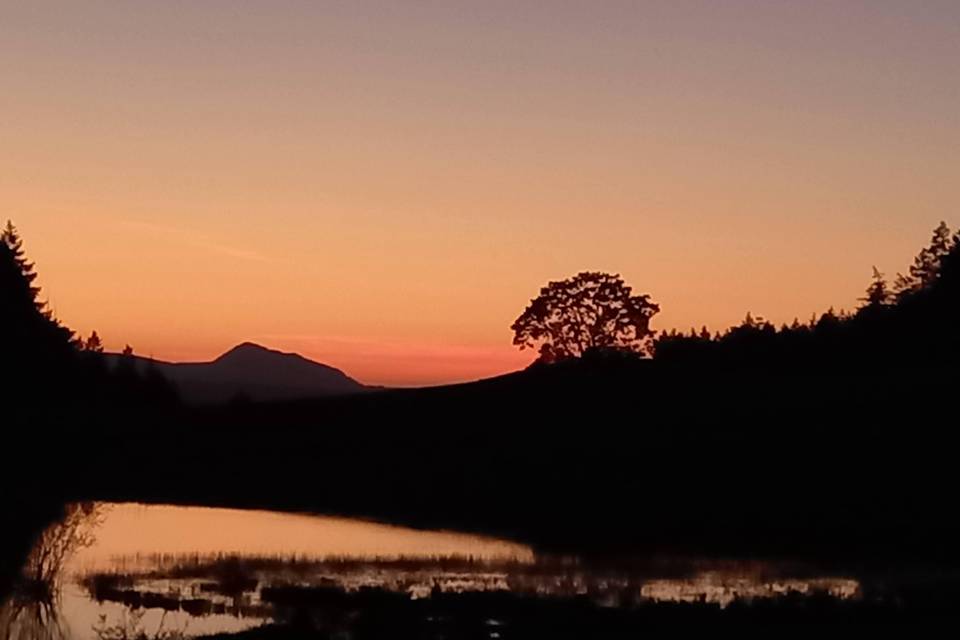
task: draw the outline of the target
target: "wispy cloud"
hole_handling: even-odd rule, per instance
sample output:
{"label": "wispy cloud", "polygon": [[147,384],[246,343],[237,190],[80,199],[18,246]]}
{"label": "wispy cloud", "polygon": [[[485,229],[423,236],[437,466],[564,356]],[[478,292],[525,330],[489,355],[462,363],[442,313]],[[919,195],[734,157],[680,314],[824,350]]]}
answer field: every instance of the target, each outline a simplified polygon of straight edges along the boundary
{"label": "wispy cloud", "polygon": [[215,253],[241,260],[266,263],[274,260],[256,251],[224,244],[213,239],[206,235],[182,228],[142,221],[125,220],[120,223],[126,227],[162,234],[176,238],[186,244]]}

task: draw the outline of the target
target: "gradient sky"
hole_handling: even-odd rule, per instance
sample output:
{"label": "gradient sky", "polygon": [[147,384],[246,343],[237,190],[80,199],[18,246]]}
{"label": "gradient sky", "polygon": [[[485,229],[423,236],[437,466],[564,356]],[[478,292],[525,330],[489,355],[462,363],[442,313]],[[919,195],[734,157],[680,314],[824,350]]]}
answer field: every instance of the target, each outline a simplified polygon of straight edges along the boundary
{"label": "gradient sky", "polygon": [[0,216],[18,223],[57,316],[77,331],[98,330],[111,350],[129,343],[141,354],[172,360],[205,360],[244,340],[298,352],[340,367],[363,382],[408,385],[471,379],[520,368],[531,360],[511,347],[509,326],[542,284],[587,269],[617,272],[664,307],[653,327],[729,326],[749,311],[779,322],[857,303],[874,265],[890,274],[905,268],[940,219],[960,223],[960,3],[955,0],[528,2],[294,2],[290,1],[0,2]]}

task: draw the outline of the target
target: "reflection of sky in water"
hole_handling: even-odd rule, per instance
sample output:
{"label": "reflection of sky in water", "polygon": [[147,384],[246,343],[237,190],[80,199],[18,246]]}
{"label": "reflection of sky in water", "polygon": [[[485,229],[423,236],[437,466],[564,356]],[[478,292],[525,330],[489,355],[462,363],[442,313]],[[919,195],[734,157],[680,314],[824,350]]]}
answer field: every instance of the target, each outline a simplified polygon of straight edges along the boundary
{"label": "reflection of sky in water", "polygon": [[717,572],[705,572],[685,580],[651,580],[642,585],[641,594],[643,598],[658,601],[687,602],[704,602],[716,604],[724,607],[739,599],[775,598],[793,593],[804,595],[820,593],[837,598],[853,598],[859,596],[860,586],[857,580],[840,578],[819,578],[802,580],[786,578],[764,581],[755,576],[722,574]]}
{"label": "reflection of sky in water", "polygon": [[[72,582],[64,586],[60,606],[60,613],[68,638],[79,640],[97,639],[94,627],[99,624],[101,614],[109,625],[117,624],[130,619],[130,610],[123,604],[111,602],[100,603],[93,601],[87,591],[77,584]],[[159,631],[180,632],[190,635],[201,635],[224,632],[237,632],[263,624],[264,619],[253,617],[239,617],[227,614],[200,616],[192,616],[183,611],[167,611],[157,608],[144,608],[139,623],[142,630],[151,638],[157,637]]]}
{"label": "reflection of sky in water", "polygon": [[460,556],[487,559],[533,560],[533,552],[526,546],[496,539],[451,532],[425,531],[342,518],[311,516],[270,512],[209,508],[120,504],[111,506],[106,512],[103,523],[97,528],[95,545],[78,552],[71,561],[71,569],[84,571],[112,567],[114,558],[161,554],[217,554],[251,556],[274,556],[312,558],[339,557],[375,557],[379,558]]}
{"label": "reflection of sky in water", "polygon": [[[136,620],[139,630],[153,638],[160,632],[193,635],[239,631],[265,623],[273,617],[273,605],[263,597],[263,588],[277,585],[330,586],[353,592],[364,587],[382,588],[421,599],[433,592],[507,591],[540,597],[586,596],[600,606],[632,606],[645,601],[705,602],[725,606],[736,599],[772,598],[788,594],[824,594],[840,598],[859,597],[859,584],[852,579],[823,577],[798,579],[779,574],[772,565],[749,563],[700,566],[682,576],[613,568],[593,569],[578,562],[537,559],[529,547],[507,541],[450,532],[424,531],[340,518],[223,509],[123,504],[106,506],[93,546],[78,550],[69,562],[58,608],[66,639],[96,640],[95,628],[104,616],[108,626]],[[225,568],[246,579],[242,588],[224,589]],[[131,599],[150,595],[154,604],[130,607]],[[89,578],[98,574],[115,576],[96,588]]]}

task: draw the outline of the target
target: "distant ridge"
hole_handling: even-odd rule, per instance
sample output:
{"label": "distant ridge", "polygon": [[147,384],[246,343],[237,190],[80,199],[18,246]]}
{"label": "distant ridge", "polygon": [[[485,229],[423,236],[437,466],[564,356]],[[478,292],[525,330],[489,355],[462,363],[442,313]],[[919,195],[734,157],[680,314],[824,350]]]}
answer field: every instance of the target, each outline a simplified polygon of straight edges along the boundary
{"label": "distant ridge", "polygon": [[[243,399],[254,401],[268,401],[350,394],[366,391],[370,388],[353,379],[340,370],[308,359],[296,353],[286,353],[249,342],[245,342],[234,347],[210,362],[175,363],[134,356],[138,370],[143,371],[152,366],[176,386],[182,400],[189,404],[217,404]],[[123,356],[119,354],[104,354],[109,364],[114,367]]]}

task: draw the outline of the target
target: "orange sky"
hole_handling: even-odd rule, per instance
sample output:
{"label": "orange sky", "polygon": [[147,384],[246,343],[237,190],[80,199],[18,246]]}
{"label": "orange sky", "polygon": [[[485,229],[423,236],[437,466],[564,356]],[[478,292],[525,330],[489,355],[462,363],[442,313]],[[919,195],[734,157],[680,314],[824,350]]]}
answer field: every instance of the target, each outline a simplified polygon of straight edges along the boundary
{"label": "orange sky", "polygon": [[855,303],[875,265],[889,273],[904,269],[939,220],[959,223],[954,208],[960,194],[960,5],[955,2],[832,1],[624,2],[300,2],[28,3],[0,8],[0,216],[18,223],[56,314],[77,331],[98,330],[112,350],[130,342],[138,353],[173,360],[204,360],[246,339],[329,362],[366,383],[410,385],[472,379],[523,367],[531,358],[511,348],[509,326],[542,284],[586,269],[614,271],[662,305],[653,327],[728,326],[750,311],[780,322]]}

